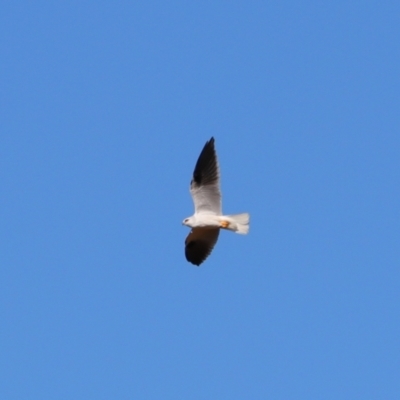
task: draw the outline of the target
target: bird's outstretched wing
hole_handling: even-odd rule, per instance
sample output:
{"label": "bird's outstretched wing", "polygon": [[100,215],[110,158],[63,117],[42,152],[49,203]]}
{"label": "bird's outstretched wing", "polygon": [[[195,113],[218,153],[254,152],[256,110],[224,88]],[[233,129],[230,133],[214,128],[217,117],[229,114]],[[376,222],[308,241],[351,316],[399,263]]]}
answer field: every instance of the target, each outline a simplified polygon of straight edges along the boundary
{"label": "bird's outstretched wing", "polygon": [[193,228],[185,240],[185,255],[187,260],[193,264],[199,266],[209,255],[213,249],[218,239],[219,233],[219,228]]}
{"label": "bird's outstretched wing", "polygon": [[214,137],[207,141],[198,159],[193,173],[193,177],[191,181],[190,190],[193,199],[195,210],[195,214],[204,213],[222,215],[221,206],[220,177],[217,157],[214,144]]}

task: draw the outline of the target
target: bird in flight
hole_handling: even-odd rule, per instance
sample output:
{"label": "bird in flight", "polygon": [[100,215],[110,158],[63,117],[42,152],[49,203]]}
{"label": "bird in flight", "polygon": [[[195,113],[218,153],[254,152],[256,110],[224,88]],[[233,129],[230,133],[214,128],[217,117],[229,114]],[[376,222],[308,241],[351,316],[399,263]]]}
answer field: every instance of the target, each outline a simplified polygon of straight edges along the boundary
{"label": "bird in flight", "polygon": [[248,213],[226,215],[222,215],[220,180],[219,167],[214,142],[213,136],[205,145],[197,161],[193,174],[190,186],[190,191],[194,204],[195,212],[191,217],[185,218],[182,224],[192,228],[185,241],[185,253],[186,259],[194,265],[199,266],[210,254],[218,240],[220,229],[226,229],[241,234],[247,234],[249,230],[249,221],[250,217]]}

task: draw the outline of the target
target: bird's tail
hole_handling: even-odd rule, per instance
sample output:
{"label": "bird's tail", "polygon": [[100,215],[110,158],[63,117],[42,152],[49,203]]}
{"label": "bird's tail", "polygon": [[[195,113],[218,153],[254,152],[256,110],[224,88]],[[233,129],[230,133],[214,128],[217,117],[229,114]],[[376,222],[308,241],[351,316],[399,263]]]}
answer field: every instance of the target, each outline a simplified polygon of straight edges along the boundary
{"label": "bird's tail", "polygon": [[249,226],[250,216],[248,213],[240,213],[242,214],[238,214],[228,215],[227,218],[229,218],[229,225],[228,229],[233,231],[239,234],[247,234],[249,230]]}

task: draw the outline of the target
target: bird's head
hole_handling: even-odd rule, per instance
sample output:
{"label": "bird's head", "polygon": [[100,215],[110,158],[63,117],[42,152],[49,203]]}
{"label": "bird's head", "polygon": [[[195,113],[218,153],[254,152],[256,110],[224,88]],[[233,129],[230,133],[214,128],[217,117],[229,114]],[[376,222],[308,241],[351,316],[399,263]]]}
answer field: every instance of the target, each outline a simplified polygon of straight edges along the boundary
{"label": "bird's head", "polygon": [[183,225],[191,227],[193,226],[193,222],[194,222],[192,217],[187,217],[189,218],[185,218],[182,223]]}

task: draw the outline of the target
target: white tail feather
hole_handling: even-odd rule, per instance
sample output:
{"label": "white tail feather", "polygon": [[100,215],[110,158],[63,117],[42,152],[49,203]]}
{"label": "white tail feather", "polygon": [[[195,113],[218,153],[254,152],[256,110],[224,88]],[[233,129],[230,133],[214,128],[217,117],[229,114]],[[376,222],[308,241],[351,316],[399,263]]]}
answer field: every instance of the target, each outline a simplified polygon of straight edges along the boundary
{"label": "white tail feather", "polygon": [[232,230],[239,234],[247,234],[249,230],[249,225],[250,215],[247,213],[243,213],[239,214],[235,214],[226,216],[229,218],[229,219],[231,223],[228,229]]}

